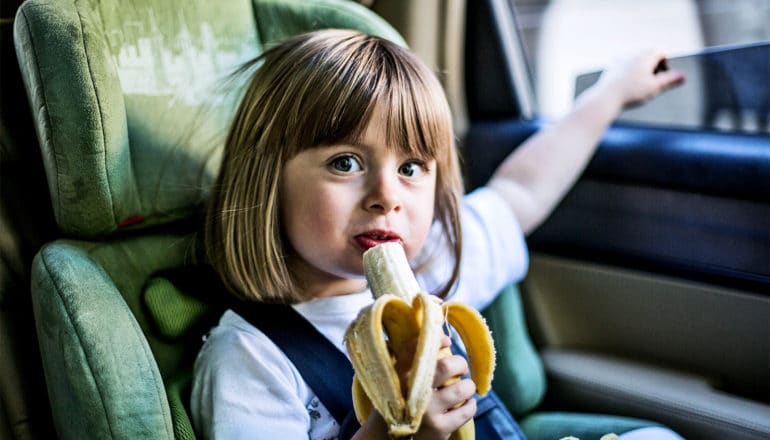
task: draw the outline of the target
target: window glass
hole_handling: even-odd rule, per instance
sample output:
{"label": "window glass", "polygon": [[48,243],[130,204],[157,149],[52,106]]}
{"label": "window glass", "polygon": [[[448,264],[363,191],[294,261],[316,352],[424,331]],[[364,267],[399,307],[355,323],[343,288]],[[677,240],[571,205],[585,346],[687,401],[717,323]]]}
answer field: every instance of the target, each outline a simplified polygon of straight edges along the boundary
{"label": "window glass", "polygon": [[[550,119],[567,113],[579,89],[590,83],[592,75],[579,75],[600,70],[616,59],[649,47],[662,48],[672,59],[670,67],[685,70],[688,77],[684,86],[657,99],[650,105],[623,113],[621,121],[661,123],[689,127],[707,127],[721,130],[768,131],[767,104],[770,100],[770,18],[770,0],[511,0],[533,80],[539,114]],[[740,109],[710,110],[703,107],[709,100],[709,89],[731,86],[743,90],[750,90],[751,99],[736,102]],[[723,68],[714,69],[714,62]]]}

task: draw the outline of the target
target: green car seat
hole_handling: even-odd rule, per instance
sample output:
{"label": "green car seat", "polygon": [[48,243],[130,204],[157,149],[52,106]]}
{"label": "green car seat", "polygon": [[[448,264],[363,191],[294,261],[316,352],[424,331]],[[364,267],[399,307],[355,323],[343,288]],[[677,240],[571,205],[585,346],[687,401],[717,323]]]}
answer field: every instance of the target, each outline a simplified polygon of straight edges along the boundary
{"label": "green car seat", "polygon": [[[349,0],[29,0],[18,9],[13,37],[42,152],[51,203],[60,237],[44,246],[33,260],[31,289],[36,328],[56,431],[61,438],[138,439],[195,438],[186,410],[192,364],[204,330],[218,319],[221,309],[186,293],[184,286],[162,275],[167,271],[194,264],[196,232],[201,208],[216,174],[226,130],[238,100],[239,84],[228,80],[230,71],[273,43],[294,34],[328,27],[353,28],[405,43],[395,30],[371,11]],[[621,418],[531,412],[541,401],[545,388],[544,370],[526,333],[516,289],[512,285],[486,312],[496,336],[501,358],[494,386],[532,438],[557,438],[564,433],[589,437],[588,433],[621,432],[647,423]]]}

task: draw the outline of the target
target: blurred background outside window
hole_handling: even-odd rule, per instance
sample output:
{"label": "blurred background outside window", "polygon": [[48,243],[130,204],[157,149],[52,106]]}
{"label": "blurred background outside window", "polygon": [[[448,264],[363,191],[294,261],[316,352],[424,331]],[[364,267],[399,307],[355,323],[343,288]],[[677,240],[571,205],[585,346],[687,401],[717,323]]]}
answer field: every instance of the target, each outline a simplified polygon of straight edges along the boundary
{"label": "blurred background outside window", "polygon": [[[684,69],[688,75],[686,86],[663,96],[642,110],[626,111],[620,120],[676,125],[693,128],[769,132],[770,104],[770,0],[511,0],[536,93],[538,115],[547,118],[554,118],[565,114],[571,106],[576,92],[576,80],[580,74],[600,70],[615,60],[647,48],[659,48],[673,58],[672,67]],[[724,52],[725,46],[749,46],[751,50],[736,51],[728,56],[714,55],[720,71],[704,66],[703,57],[687,57],[698,52]],[[721,109],[705,109],[717,101]],[[724,96],[714,98],[714,92]],[[727,106],[725,96],[731,99]]]}

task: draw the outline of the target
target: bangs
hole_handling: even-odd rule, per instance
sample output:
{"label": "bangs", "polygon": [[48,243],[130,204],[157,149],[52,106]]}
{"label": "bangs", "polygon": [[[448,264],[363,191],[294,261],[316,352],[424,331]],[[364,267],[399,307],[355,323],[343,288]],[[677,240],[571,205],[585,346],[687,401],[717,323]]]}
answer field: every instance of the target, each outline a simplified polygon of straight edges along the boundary
{"label": "bangs", "polygon": [[412,157],[427,159],[442,157],[452,152],[453,138],[450,110],[442,89],[434,75],[413,54],[388,41],[356,33],[344,44],[337,47],[330,56],[313,57],[307,85],[313,90],[306,90],[301,94],[293,125],[302,128],[294,131],[295,139],[287,139],[291,156],[304,150],[323,145],[360,143],[376,107],[380,107],[384,116],[386,145]]}
{"label": "bangs", "polygon": [[463,188],[449,108],[442,88],[433,72],[409,51],[389,41],[348,30],[323,30],[292,37],[267,50],[234,73],[240,91],[240,75],[249,73],[251,77],[245,89],[228,134],[218,177],[209,202],[204,233],[207,259],[235,295],[260,301],[298,302],[306,299],[295,277],[292,246],[286,239],[281,218],[280,191],[282,172],[288,160],[302,151],[320,146],[339,144],[360,145],[373,117],[382,118],[386,146],[415,159],[436,161],[434,221],[440,222],[442,234],[450,245],[454,263],[452,275],[439,292],[444,296],[458,278],[462,241],[458,207]]}

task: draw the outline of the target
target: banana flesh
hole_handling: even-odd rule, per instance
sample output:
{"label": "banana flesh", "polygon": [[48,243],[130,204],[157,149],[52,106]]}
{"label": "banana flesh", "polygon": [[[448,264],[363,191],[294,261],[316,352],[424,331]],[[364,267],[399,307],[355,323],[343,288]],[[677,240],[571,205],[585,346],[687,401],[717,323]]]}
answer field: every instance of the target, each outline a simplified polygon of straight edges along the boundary
{"label": "banana flesh", "polygon": [[376,298],[386,293],[390,293],[409,301],[418,293],[421,289],[410,267],[403,248],[400,244],[391,242],[378,245],[364,252],[363,261],[366,279],[373,294]]}
{"label": "banana flesh", "polygon": [[[437,359],[452,354],[450,349],[440,350],[440,342],[444,332],[444,324],[448,323],[456,330],[467,350],[472,378],[476,384],[478,394],[483,395],[490,390],[495,364],[494,344],[489,330],[480,314],[472,308],[456,302],[441,303],[437,297],[421,292],[401,245],[397,243],[384,243],[364,252],[364,266],[367,280],[376,299],[373,305],[364,309],[346,332],[345,341],[355,373],[352,391],[355,413],[362,424],[374,407],[388,423],[389,435],[393,438],[411,436],[418,430],[433,390],[433,381]],[[395,353],[401,353],[405,345],[416,341],[417,345],[407,384],[402,384],[395,368]],[[475,439],[472,419],[452,435],[453,439]],[[447,384],[460,379],[452,378]]]}

